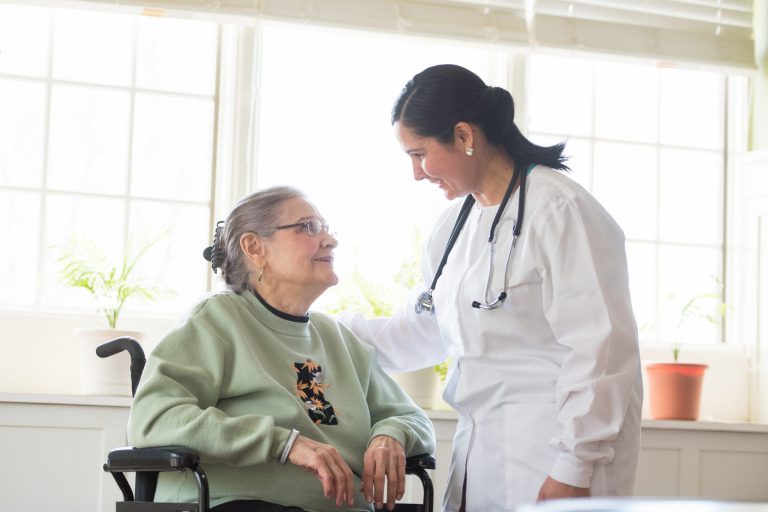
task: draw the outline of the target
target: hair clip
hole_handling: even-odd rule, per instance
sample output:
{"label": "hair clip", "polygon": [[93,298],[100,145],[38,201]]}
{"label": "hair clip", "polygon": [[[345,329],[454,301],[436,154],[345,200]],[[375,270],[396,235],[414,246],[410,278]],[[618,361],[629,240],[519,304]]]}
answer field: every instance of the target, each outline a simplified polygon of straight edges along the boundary
{"label": "hair clip", "polygon": [[225,249],[220,246],[221,233],[223,229],[224,221],[218,221],[214,233],[212,245],[205,248],[203,252],[203,256],[207,261],[211,262],[211,267],[214,273],[217,274],[217,269],[220,268],[223,263],[225,255]]}

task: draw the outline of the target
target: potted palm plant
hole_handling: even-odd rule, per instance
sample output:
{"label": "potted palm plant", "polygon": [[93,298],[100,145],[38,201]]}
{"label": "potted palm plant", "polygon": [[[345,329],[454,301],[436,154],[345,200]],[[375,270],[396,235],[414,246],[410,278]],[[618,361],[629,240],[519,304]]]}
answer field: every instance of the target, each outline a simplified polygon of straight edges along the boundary
{"label": "potted palm plant", "polygon": [[672,351],[673,361],[665,363],[658,362],[646,365],[648,380],[651,418],[659,419],[697,420],[699,415],[704,375],[708,366],[704,364],[684,363],[679,361],[684,325],[693,318],[699,318],[716,325],[720,324],[727,310],[727,305],[723,302],[721,293],[703,293],[691,297],[683,306],[681,310]]}
{"label": "potted palm plant", "polygon": [[130,361],[126,353],[106,359],[100,359],[95,354],[95,349],[99,344],[121,336],[128,336],[142,341],[145,334],[135,331],[117,330],[117,324],[124,306],[130,299],[137,298],[152,300],[165,291],[145,283],[134,274],[136,264],[159,239],[155,239],[134,251],[129,248],[117,261],[111,261],[99,245],[92,240],[72,235],[61,249],[58,258],[61,282],[66,286],[85,290],[90,294],[99,312],[106,321],[107,328],[91,329],[79,329],[75,332],[80,356],[80,385],[82,394],[90,394],[131,396],[129,373]]}

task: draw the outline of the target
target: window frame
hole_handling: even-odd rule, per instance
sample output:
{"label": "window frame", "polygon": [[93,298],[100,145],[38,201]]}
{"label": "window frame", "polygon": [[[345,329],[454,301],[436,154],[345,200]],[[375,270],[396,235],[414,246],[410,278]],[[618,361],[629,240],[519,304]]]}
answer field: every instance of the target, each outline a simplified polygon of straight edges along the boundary
{"label": "window frame", "polygon": [[[685,246],[715,249],[720,253],[720,278],[722,282],[721,299],[730,309],[737,309],[741,306],[733,290],[740,287],[735,281],[733,266],[739,263],[735,261],[732,232],[735,228],[732,220],[738,207],[737,198],[734,194],[734,177],[737,172],[737,155],[746,152],[745,121],[746,106],[736,104],[738,100],[734,93],[734,88],[739,89],[744,102],[744,83],[733,86],[734,79],[749,78],[751,72],[747,70],[736,71],[732,68],[719,68],[688,63],[680,63],[676,68],[686,70],[716,72],[723,83],[722,88],[723,114],[722,149],[695,149],[699,151],[717,153],[721,158],[723,163],[719,174],[722,185],[722,209],[719,216],[722,229],[719,245],[662,240],[658,227],[653,240],[627,238],[627,242],[634,242],[651,245],[655,254],[655,307],[654,318],[658,321],[661,304],[660,272],[658,263],[660,248],[665,247]],[[602,141],[639,145],[653,148],[658,162],[662,151],[666,148],[678,149],[682,146],[661,143],[660,132],[654,142],[643,142],[597,137],[595,129],[595,101],[592,106],[593,117],[589,135],[571,135],[561,132],[529,132],[529,120],[526,112],[525,127],[521,127],[521,132],[534,137],[538,135],[566,141],[570,138],[586,141],[591,148],[588,191],[593,194],[595,181],[594,160],[596,142]],[[744,342],[738,337],[737,320],[727,313],[719,324],[719,341],[714,344],[683,344],[687,348],[706,351],[709,347],[716,351],[723,350],[744,351]],[[566,55],[593,60],[646,65],[654,65],[647,59],[628,56],[603,55],[592,52],[563,52],[557,49],[542,49],[538,53],[559,57]],[[654,349],[671,347],[673,341],[663,339],[657,329],[652,337],[640,336],[641,345]],[[527,87],[531,86],[528,75],[522,81],[525,85],[513,91],[517,106],[527,103]],[[591,72],[591,91],[595,94],[595,80],[596,72],[593,65]],[[656,170],[658,179],[662,170],[659,164]],[[659,94],[657,109],[661,109],[661,99]],[[657,85],[661,90],[661,79]]]}
{"label": "window frame", "polygon": [[[55,17],[57,9],[93,12],[100,12],[85,5],[78,7],[52,5],[45,10],[48,40],[45,75],[41,76],[28,76],[0,71],[0,79],[43,84],[45,99],[41,146],[43,154],[40,184],[34,188],[0,184],[0,190],[22,191],[36,194],[40,201],[40,214],[37,224],[38,231],[36,244],[37,260],[36,282],[45,277],[46,231],[47,198],[51,195],[80,198],[85,197],[122,201],[123,219],[119,228],[122,247],[126,247],[131,236],[130,227],[131,218],[129,214],[132,202],[139,201],[161,205],[173,204],[200,207],[208,209],[206,233],[212,231],[215,206],[223,202],[218,186],[222,186],[231,180],[232,173],[226,172],[229,161],[219,132],[224,122],[220,113],[224,101],[232,103],[231,96],[222,98],[221,89],[227,86],[227,93],[232,95],[234,67],[222,68],[222,60],[224,52],[237,53],[234,25],[214,20],[216,44],[214,78],[214,89],[210,94],[179,92],[137,86],[138,65],[136,54],[139,44],[139,25],[141,17],[134,13],[126,13],[124,9],[112,9],[105,12],[131,17],[131,78],[127,85],[109,85],[81,80],[55,78],[53,73]],[[76,87],[88,91],[120,91],[128,95],[127,153],[125,157],[125,184],[121,184],[120,191],[114,193],[59,189],[49,185],[49,136],[51,129],[51,98],[54,86]],[[130,185],[134,171],[132,161],[137,96],[142,94],[175,98],[189,98],[210,101],[212,105],[212,123],[209,127],[211,144],[209,169],[210,189],[206,200],[159,198],[130,193]],[[95,307],[85,304],[69,305],[45,303],[42,299],[42,286],[38,284],[35,288],[33,300],[28,303],[0,303],[0,313],[30,312],[49,318],[60,315],[89,316]],[[121,316],[152,319],[159,317],[177,317],[181,311],[174,309],[156,313],[146,308],[132,309],[130,303]],[[205,276],[205,291],[211,290],[211,277]]]}
{"label": "window frame", "polygon": [[[254,135],[259,129],[258,123],[260,75],[260,21],[236,18],[220,19],[218,58],[218,71],[215,104],[211,190],[209,228],[210,234],[216,221],[224,216],[234,202],[258,185],[258,169],[254,168],[259,149]],[[519,119],[527,118],[526,81],[525,64],[530,51],[520,45],[492,43],[492,47],[502,49],[505,56],[494,69],[493,84],[508,88],[514,96]],[[736,155],[727,153],[725,192],[723,237],[728,240],[724,247],[724,278],[734,283],[734,267],[739,260],[731,254],[733,232],[730,228],[736,206],[732,197]],[[41,322],[49,322],[52,326],[67,325],[75,318],[91,318],[85,309],[54,308],[41,306],[26,308],[0,306],[0,318],[21,313]],[[147,312],[135,313],[126,313],[127,326],[148,325],[151,332],[160,335],[177,320],[178,314],[158,315]],[[727,340],[735,340],[725,348],[735,351],[743,350],[738,337],[731,334],[737,322],[730,322],[726,319]],[[214,289],[220,286],[211,272],[207,272],[208,290]],[[592,52],[585,52],[578,55],[588,58],[616,58]],[[563,55],[562,50],[540,47],[536,51]],[[735,72],[733,67],[715,68],[719,73]],[[728,297],[736,293],[730,287],[725,289]],[[621,60],[637,61],[632,56],[622,56]],[[521,130],[527,134],[527,122],[520,125]],[[221,25],[232,26],[232,31],[222,30]],[[46,347],[49,341],[32,340],[31,343],[40,342]],[[19,328],[13,338],[24,336]],[[728,298],[737,309],[741,304]],[[739,70],[737,74],[748,74],[750,70]],[[66,322],[59,321],[62,315],[67,317]],[[737,152],[745,148],[732,147]],[[726,154],[732,145],[726,145]]]}

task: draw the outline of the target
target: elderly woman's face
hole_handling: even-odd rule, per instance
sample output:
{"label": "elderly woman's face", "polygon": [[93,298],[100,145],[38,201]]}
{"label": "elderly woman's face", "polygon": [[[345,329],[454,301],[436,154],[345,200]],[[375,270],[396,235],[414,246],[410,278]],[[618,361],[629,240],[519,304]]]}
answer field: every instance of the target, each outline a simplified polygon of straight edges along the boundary
{"label": "elderly woman's face", "polygon": [[[321,229],[319,234],[312,235],[304,225],[276,231],[266,239],[266,262],[264,274],[270,281],[288,285],[292,284],[310,292],[321,293],[339,281],[333,267],[333,250],[337,245],[337,241],[332,235]],[[301,198],[295,198],[282,203],[280,225],[296,224],[315,219],[325,224],[325,220],[310,203]]]}

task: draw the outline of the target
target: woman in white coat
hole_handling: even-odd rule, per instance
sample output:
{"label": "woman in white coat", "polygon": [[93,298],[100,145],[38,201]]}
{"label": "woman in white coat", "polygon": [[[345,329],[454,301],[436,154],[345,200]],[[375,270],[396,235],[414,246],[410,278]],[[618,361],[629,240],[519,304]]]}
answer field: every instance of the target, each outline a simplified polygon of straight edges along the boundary
{"label": "woman in white coat", "polygon": [[394,371],[409,371],[453,358],[443,399],[458,411],[458,423],[443,510],[493,511],[514,509],[518,504],[557,498],[631,494],[639,449],[642,388],[636,326],[630,301],[623,231],[590,194],[564,174],[563,144],[545,148],[528,142],[515,125],[513,99],[505,89],[487,86],[478,76],[459,66],[441,65],[425,69],[408,82],[394,106],[392,121],[399,143],[410,158],[415,180],[428,180],[441,188],[449,199],[467,196],[463,205],[452,205],[439,219],[426,246],[422,268],[426,292],[392,318],[364,320],[359,314],[342,319],[361,337],[377,347],[382,365]]}

